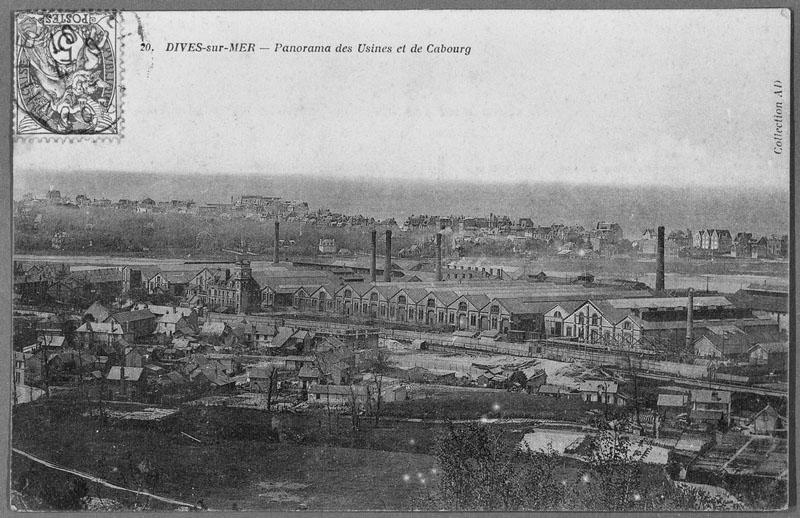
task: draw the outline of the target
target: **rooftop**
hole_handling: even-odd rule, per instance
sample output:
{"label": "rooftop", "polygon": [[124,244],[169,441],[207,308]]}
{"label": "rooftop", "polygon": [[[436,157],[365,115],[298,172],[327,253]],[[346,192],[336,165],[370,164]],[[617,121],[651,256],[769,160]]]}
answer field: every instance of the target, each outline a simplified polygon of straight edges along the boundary
{"label": "rooftop", "polygon": [[[124,379],[127,381],[138,381],[141,377],[144,370],[143,368],[131,367],[124,367]],[[117,366],[112,366],[107,374],[106,379],[111,380],[115,380],[119,381],[121,378],[121,367]]]}
{"label": "rooftop", "polygon": [[763,343],[758,343],[751,347],[751,350],[758,348],[762,349],[765,353],[788,353],[789,345],[787,342],[767,342]]}
{"label": "rooftop", "polygon": [[319,370],[315,367],[308,365],[303,365],[298,374],[298,378],[319,378],[320,374]]}
{"label": "rooftop", "polygon": [[114,319],[116,322],[121,323],[137,321],[141,320],[152,319],[155,317],[149,310],[145,309],[143,310],[139,310],[123,312],[117,313],[108,318],[110,319]]}
{"label": "rooftop", "polygon": [[114,323],[109,322],[97,323],[87,322],[76,329],[76,332],[97,333],[123,335],[124,333],[120,326]]}
{"label": "rooftop", "polygon": [[[618,309],[634,309],[667,308],[673,309],[682,308],[686,308],[689,300],[685,297],[652,297],[648,298],[639,298],[609,299],[605,302]],[[732,306],[733,305],[727,298],[720,296],[697,296],[693,298],[693,308],[709,307],[713,306],[718,307]]]}
{"label": "rooftop", "polygon": [[203,334],[220,335],[224,333],[226,326],[226,322],[205,322],[202,327],[201,331]]}
{"label": "rooftop", "polygon": [[787,285],[781,284],[751,283],[747,288],[748,291],[755,292],[761,292],[773,294],[781,294],[788,295],[789,289],[788,283]]}
{"label": "rooftop", "polygon": [[657,406],[664,407],[682,407],[686,406],[688,399],[687,395],[673,394],[658,394]]}
{"label": "rooftop", "polygon": [[158,322],[167,324],[172,323],[172,324],[176,323],[185,317],[183,314],[177,313],[167,313],[169,314],[164,314],[157,318]]}
{"label": "rooftop", "polygon": [[761,311],[780,313],[788,313],[789,306],[787,293],[782,294],[785,296],[778,296],[755,294],[748,293],[740,290],[730,298],[737,307]]}
{"label": "rooftop", "polygon": [[731,393],[726,391],[721,391],[702,389],[694,389],[690,391],[692,401],[700,403],[714,403],[729,404],[731,401]]}
{"label": "rooftop", "polygon": [[162,315],[176,313],[185,316],[190,316],[194,311],[193,309],[184,307],[176,306],[148,305],[144,308],[148,310],[155,315]]}
{"label": "rooftop", "polygon": [[591,380],[582,382],[577,389],[582,392],[595,392],[613,394],[617,393],[618,389],[617,383],[615,382],[600,380]]}

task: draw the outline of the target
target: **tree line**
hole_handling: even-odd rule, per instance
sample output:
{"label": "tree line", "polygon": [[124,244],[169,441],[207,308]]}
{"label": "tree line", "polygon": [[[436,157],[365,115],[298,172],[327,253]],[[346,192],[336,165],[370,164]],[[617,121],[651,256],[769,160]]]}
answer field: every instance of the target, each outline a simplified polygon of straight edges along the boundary
{"label": "tree line", "polygon": [[[99,207],[45,206],[38,212],[14,217],[14,243],[16,252],[53,250],[55,241],[61,250],[79,253],[172,251],[177,254],[196,253],[219,253],[226,249],[238,249],[243,240],[248,250],[255,254],[271,255],[274,247],[274,226],[272,220],[264,221],[253,219],[168,213],[134,213]],[[323,227],[299,221],[281,221],[280,238],[284,240],[289,253],[306,256],[317,255],[320,238],[335,238],[338,249],[346,249],[356,253],[371,251],[371,227]],[[424,242],[427,238],[421,234],[405,235],[395,232],[393,236],[393,256],[401,249]],[[378,228],[378,253],[383,254],[385,250],[382,228]],[[54,240],[57,235],[63,236]]]}

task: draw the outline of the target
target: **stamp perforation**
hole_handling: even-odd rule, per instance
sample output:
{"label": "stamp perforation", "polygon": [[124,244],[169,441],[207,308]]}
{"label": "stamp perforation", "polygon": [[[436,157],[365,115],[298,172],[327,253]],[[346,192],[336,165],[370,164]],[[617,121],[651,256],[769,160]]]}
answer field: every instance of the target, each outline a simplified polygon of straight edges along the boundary
{"label": "stamp perforation", "polygon": [[82,10],[15,10],[12,118],[14,141],[61,142],[77,142],[84,141],[113,142],[121,139],[123,127],[123,69],[124,43],[120,35],[121,12],[114,10],[88,9]]}

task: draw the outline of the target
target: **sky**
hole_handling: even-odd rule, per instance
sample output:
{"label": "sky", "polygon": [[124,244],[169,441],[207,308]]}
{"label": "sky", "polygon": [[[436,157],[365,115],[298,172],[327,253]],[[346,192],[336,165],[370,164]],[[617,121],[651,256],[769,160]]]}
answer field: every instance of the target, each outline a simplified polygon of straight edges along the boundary
{"label": "sky", "polygon": [[[775,102],[781,100],[788,115],[788,98],[774,95],[773,81],[782,81],[788,94],[790,53],[788,13],[779,10],[643,11],[145,12],[125,15],[122,28],[124,138],[116,142],[14,142],[14,170],[17,177],[36,171],[80,171],[291,175],[495,183],[544,182],[674,186],[732,185],[788,189],[788,134],[783,155],[774,154]],[[167,42],[254,43],[258,46],[359,44],[470,46],[470,54],[367,54],[229,53],[166,53]],[[139,28],[154,52],[142,52]]]}

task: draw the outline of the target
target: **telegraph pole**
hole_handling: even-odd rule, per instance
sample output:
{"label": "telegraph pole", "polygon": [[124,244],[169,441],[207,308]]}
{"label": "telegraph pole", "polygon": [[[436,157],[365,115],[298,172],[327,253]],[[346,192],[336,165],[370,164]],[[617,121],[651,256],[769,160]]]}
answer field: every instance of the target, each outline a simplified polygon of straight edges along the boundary
{"label": "telegraph pole", "polygon": [[43,382],[45,386],[45,392],[48,400],[51,394],[49,379],[49,368],[47,360],[47,341],[43,333],[41,335],[38,320],[35,325],[36,329],[37,342],[38,342],[41,349],[42,356],[41,373]]}
{"label": "telegraph pole", "polygon": [[[124,342],[121,344],[117,340],[117,346],[121,352],[120,357],[120,380],[121,394],[123,397],[127,394],[126,387],[125,376],[125,372],[126,354]],[[113,331],[114,324],[112,320],[111,326]],[[109,341],[113,338],[109,337]]]}

